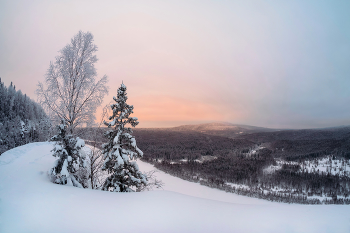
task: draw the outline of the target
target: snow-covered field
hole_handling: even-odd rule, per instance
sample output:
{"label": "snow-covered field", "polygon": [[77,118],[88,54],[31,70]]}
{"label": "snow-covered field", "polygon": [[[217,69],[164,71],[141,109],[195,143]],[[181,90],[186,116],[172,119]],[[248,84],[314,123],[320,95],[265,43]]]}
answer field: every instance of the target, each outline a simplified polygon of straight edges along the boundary
{"label": "snow-covered field", "polygon": [[277,165],[276,166],[272,165],[264,169],[264,173],[272,173],[276,171],[281,169],[283,164],[294,165],[300,165],[300,167],[299,172],[318,173],[320,173],[319,174],[323,172],[327,174],[337,175],[342,176],[350,176],[350,160],[348,159],[332,159],[332,155],[329,155],[322,158],[310,160],[307,160],[301,163],[281,160],[276,160]]}
{"label": "snow-covered field", "polygon": [[[50,233],[61,232],[122,232],[269,232],[350,232],[350,206],[342,205],[305,205],[273,203],[262,200],[245,197],[223,192],[173,177],[162,172],[155,173],[165,184],[164,190],[135,193],[114,193],[82,189],[50,183],[46,175],[55,158],[51,156],[52,143],[32,143],[11,150],[0,156],[0,233],[33,232],[37,233],[44,232]],[[154,169],[151,165],[138,161],[140,169],[145,171]]]}

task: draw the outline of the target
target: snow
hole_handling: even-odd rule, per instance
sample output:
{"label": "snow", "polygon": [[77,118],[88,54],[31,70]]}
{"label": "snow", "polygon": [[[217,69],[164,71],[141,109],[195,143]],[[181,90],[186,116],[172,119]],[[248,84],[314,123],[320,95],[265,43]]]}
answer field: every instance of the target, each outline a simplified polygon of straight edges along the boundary
{"label": "snow", "polygon": [[271,174],[278,170],[282,169],[282,165],[278,162],[276,160],[277,165],[271,165],[263,169],[263,173],[266,174]]}
{"label": "snow", "polygon": [[332,159],[332,155],[329,155],[322,158],[311,160],[306,160],[300,163],[291,161],[277,160],[276,161],[277,165],[276,166],[272,165],[269,166],[264,169],[263,172],[269,174],[273,173],[276,171],[281,169],[283,164],[296,165],[300,165],[300,168],[298,172],[319,173],[323,172],[327,174],[328,173],[335,175],[346,176],[350,177],[350,160],[348,159]]}
{"label": "snow", "polygon": [[122,165],[124,164],[124,162],[120,155],[117,157],[116,156],[117,162],[115,165],[116,167],[114,168],[117,168]]}
{"label": "snow", "polygon": [[245,157],[250,157],[255,154],[260,150],[266,148],[262,146],[255,146],[255,147],[250,149],[245,155],[247,156]]}
{"label": "snow", "polygon": [[237,184],[228,182],[226,184],[237,189],[243,189],[250,190],[250,187],[246,185],[241,184]]}
{"label": "snow", "polygon": [[[202,156],[198,159],[193,160],[198,163],[203,163],[205,161],[210,161],[218,158],[215,156]],[[179,164],[185,162],[189,161],[187,160],[189,159],[182,159],[178,160],[180,162],[170,162],[170,164]],[[159,159],[156,161],[160,162],[163,160]]]}
{"label": "snow", "polygon": [[308,160],[304,161],[301,165],[301,169],[310,173],[313,172],[320,172],[331,173],[332,175],[349,176],[350,176],[350,160],[348,159],[332,159],[332,155],[329,155],[325,157],[324,158],[312,160]]}
{"label": "snow", "polygon": [[[69,233],[78,232],[127,232],[202,232],[321,232],[350,232],[350,206],[342,205],[306,205],[275,203],[228,193],[182,180],[161,172],[156,173],[157,177],[165,183],[164,190],[135,193],[114,193],[59,185],[51,183],[46,175],[55,159],[51,154],[52,144],[46,142],[28,144],[5,152],[0,158],[0,232],[9,233],[25,232],[32,233],[48,232],[52,233],[61,232]],[[154,169],[152,165],[138,161],[141,172]]]}
{"label": "snow", "polygon": [[77,137],[77,141],[75,147],[77,148],[81,148],[85,146],[85,141],[84,140],[79,138],[80,137]]}

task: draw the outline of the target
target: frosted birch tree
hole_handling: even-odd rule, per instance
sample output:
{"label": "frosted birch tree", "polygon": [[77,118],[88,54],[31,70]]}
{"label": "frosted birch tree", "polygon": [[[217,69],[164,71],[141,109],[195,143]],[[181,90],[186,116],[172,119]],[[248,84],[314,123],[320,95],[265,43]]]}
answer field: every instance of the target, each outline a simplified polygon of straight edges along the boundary
{"label": "frosted birch tree", "polygon": [[135,191],[141,187],[147,185],[147,177],[139,171],[136,159],[143,156],[143,152],[136,146],[136,140],[132,135],[133,132],[131,128],[125,126],[128,124],[134,127],[139,123],[137,118],[129,116],[133,113],[134,106],[126,104],[127,99],[126,87],[123,83],[118,90],[117,97],[113,97],[115,103],[110,106],[113,112],[109,119],[111,121],[104,124],[110,128],[105,134],[109,141],[102,146],[104,157],[104,163],[102,170],[108,171],[109,175],[102,186],[102,190],[117,192],[131,192]]}
{"label": "frosted birch tree", "polygon": [[59,55],[56,58],[55,62],[51,62],[46,74],[45,80],[46,88],[43,83],[39,82],[37,90],[38,100],[42,105],[50,114],[53,121],[57,123],[64,119],[68,125],[70,133],[73,133],[74,128],[80,124],[85,123],[88,125],[94,122],[96,109],[101,104],[104,97],[108,93],[107,82],[107,75],[104,76],[96,82],[97,73],[94,65],[98,60],[95,54],[97,47],[93,42],[93,35],[89,32],[85,32],[79,31],[63,49],[59,51]]}

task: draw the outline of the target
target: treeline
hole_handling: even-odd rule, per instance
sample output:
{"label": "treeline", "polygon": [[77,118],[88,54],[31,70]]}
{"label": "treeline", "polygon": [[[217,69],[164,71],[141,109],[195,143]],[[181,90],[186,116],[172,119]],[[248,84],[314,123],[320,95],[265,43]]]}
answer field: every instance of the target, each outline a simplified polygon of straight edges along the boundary
{"label": "treeline", "polygon": [[[350,204],[350,178],[346,176],[333,175],[329,173],[321,172],[300,172],[300,166],[293,164],[290,165],[284,164],[281,169],[271,173],[264,173],[263,169],[267,166],[276,164],[271,151],[267,149],[263,150],[249,157],[243,154],[235,157],[222,157],[201,163],[191,160],[184,162],[172,162],[165,160],[161,162],[157,162],[148,158],[147,162],[152,162],[157,168],[175,176],[191,181],[200,183],[204,185],[247,196],[260,198],[274,201],[290,203],[311,204]],[[231,184],[244,186],[239,188],[227,184]]]}
{"label": "treeline", "polygon": [[[232,139],[224,137],[211,135],[207,135],[196,132],[181,132],[168,129],[134,129],[133,134],[137,141],[137,145],[144,153],[144,159],[164,159],[170,161],[174,160],[187,159],[191,160],[195,159],[199,159],[203,156],[224,157],[232,157],[239,154],[243,150],[248,150],[257,144],[244,139]],[[103,136],[107,128],[77,128],[76,133],[78,136],[88,141],[96,141],[100,144],[106,142],[106,138]]]}
{"label": "treeline", "polygon": [[338,127],[340,128],[318,129],[296,130],[286,130],[274,132],[263,132],[241,135],[237,138],[245,139],[258,144],[262,144],[266,147],[272,150],[274,158],[283,158],[289,161],[301,161],[307,159],[312,159],[331,154],[348,159],[350,159],[350,127]]}
{"label": "treeline", "polygon": [[263,185],[270,186],[281,187],[286,190],[294,190],[291,192],[298,193],[304,193],[310,196],[326,196],[334,198],[338,196],[342,196],[347,197],[350,195],[350,178],[347,176],[332,175],[332,174],[324,172],[300,172],[294,168],[284,165],[281,170],[279,170],[272,174],[262,176],[259,182]]}
{"label": "treeline", "polygon": [[138,143],[139,148],[143,150],[145,160],[150,158],[163,160],[174,161],[181,159],[185,159],[190,160],[199,159],[203,156],[224,157],[235,157],[242,149],[248,149],[255,146],[256,144],[244,139],[232,139],[224,137],[211,135],[207,135],[196,132],[181,132],[164,129],[153,130],[151,129],[135,129],[134,134]]}
{"label": "treeline", "polygon": [[32,100],[25,94],[24,94],[19,90],[17,91],[15,86],[11,83],[9,87],[6,87],[0,78],[0,155],[4,152],[15,147],[31,142],[48,140],[49,132],[51,126],[50,121],[41,106]]}
{"label": "treeline", "polygon": [[[263,173],[263,168],[275,163],[270,150],[264,149],[254,156],[248,158],[244,155],[225,157],[219,157],[216,159],[204,161],[202,163],[191,160],[184,162],[171,162],[167,160],[163,160],[159,163],[155,163],[155,166],[166,171],[172,170],[172,173],[182,173],[187,174],[190,176],[196,176],[215,183],[223,183],[227,182],[250,185],[256,185]],[[153,160],[145,158],[143,160],[150,162]]]}
{"label": "treeline", "polygon": [[294,193],[280,192],[271,190],[263,189],[257,186],[248,188],[242,187],[234,187],[226,183],[219,179],[214,178],[208,179],[202,179],[198,176],[194,176],[189,173],[180,172],[175,169],[166,169],[158,164],[156,167],[172,175],[189,181],[196,182],[209,187],[218,189],[227,192],[250,197],[264,199],[270,201],[276,202],[304,204],[345,204],[350,205],[350,198],[337,198],[335,195],[330,198],[324,199],[322,201],[318,198],[312,197],[311,198],[301,193]]}

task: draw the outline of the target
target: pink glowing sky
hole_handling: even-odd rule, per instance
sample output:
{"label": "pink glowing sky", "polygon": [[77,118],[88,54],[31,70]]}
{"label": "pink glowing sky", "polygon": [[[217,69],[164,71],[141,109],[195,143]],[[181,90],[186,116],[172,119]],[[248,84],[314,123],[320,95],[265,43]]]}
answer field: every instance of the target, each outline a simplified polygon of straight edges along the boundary
{"label": "pink glowing sky", "polygon": [[278,128],[305,128],[350,125],[350,29],[349,2],[318,1],[39,1],[0,1],[0,77],[7,87],[11,81],[22,91],[36,101],[35,89],[38,82],[43,82],[45,73],[51,61],[79,30],[92,32],[99,50],[97,54],[99,60],[96,66],[99,78],[106,74],[109,78],[110,94],[105,99],[105,104],[111,101],[122,80],[128,88],[129,103],[135,106],[135,116],[139,118],[141,127],[168,127],[191,123],[218,121]]}

